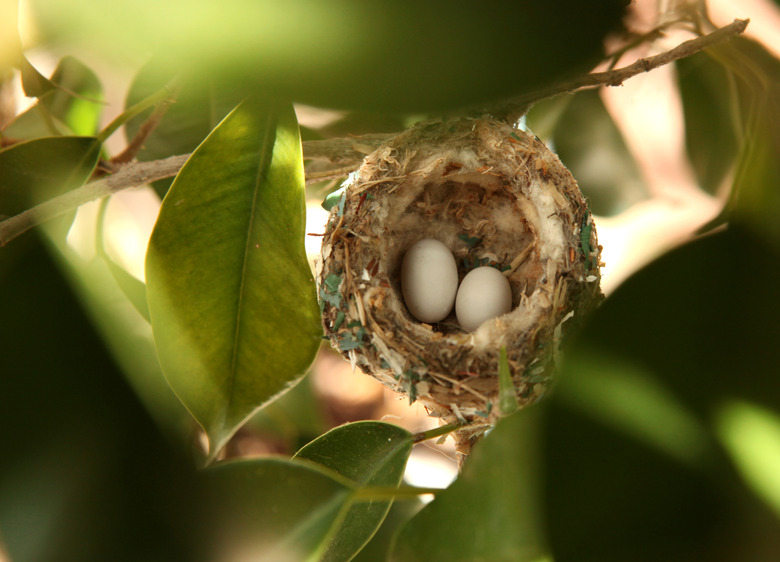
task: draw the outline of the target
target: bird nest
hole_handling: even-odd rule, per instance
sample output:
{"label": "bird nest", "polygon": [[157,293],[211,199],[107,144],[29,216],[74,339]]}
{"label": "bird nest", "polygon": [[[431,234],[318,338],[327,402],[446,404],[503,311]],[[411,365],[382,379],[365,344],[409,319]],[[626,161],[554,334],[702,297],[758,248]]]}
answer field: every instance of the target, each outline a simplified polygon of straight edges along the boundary
{"label": "bird nest", "polygon": [[[536,137],[499,121],[487,119],[464,119],[456,121],[420,124],[392,138],[365,159],[360,168],[349,177],[339,203],[332,208],[322,246],[322,262],[318,281],[324,328],[334,347],[354,364],[386,386],[424,404],[431,415],[450,421],[492,424],[499,415],[499,360],[503,349],[520,406],[537,401],[549,387],[560,337],[600,300],[600,254],[593,219],[575,180],[555,155]],[[505,274],[512,291],[512,311],[488,321],[470,333],[461,328],[454,313],[434,325],[418,321],[407,311],[400,284],[401,264],[406,251],[419,240],[433,237],[449,247],[457,262],[459,279],[478,266],[491,265]]]}

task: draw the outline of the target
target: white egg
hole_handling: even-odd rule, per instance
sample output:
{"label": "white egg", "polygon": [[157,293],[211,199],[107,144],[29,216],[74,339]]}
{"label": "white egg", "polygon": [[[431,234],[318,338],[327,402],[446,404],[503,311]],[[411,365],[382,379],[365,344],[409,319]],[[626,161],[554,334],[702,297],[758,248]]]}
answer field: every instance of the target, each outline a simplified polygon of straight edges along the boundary
{"label": "white egg", "polygon": [[443,320],[452,310],[458,288],[458,274],[456,262],[449,248],[440,241],[433,239],[423,239],[414,244],[405,254],[401,270],[401,287],[405,302],[410,313],[420,322],[433,323]]}
{"label": "white egg", "polygon": [[497,269],[487,266],[483,266],[470,271],[461,282],[457,295],[455,308],[458,321],[463,329],[467,331],[474,331],[485,321],[494,318],[511,311],[512,307],[512,297],[510,284],[505,276]]}

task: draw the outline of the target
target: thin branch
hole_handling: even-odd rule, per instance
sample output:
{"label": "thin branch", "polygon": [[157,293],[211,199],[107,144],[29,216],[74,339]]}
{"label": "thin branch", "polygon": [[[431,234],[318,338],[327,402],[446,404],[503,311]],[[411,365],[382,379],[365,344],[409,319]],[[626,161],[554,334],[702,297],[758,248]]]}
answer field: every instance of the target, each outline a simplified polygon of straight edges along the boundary
{"label": "thin branch", "polygon": [[154,131],[167,112],[171,105],[175,103],[182,87],[180,79],[177,77],[162,89],[167,92],[167,96],[157,103],[153,111],[140,127],[137,133],[122,152],[111,159],[111,164],[125,164],[131,162],[142,148],[145,142]]}
{"label": "thin branch", "polygon": [[111,164],[125,164],[131,162],[142,148],[144,144],[149,137],[163,118],[174,101],[172,98],[159,103],[147,120],[141,126],[136,134],[123,151],[111,159]]}
{"label": "thin branch", "polygon": [[749,23],[749,19],[737,20],[709,34],[686,41],[674,48],[658,55],[640,59],[628,66],[603,72],[592,73],[523,95],[497,107],[487,110],[493,115],[510,122],[515,122],[521,117],[538,101],[583,89],[605,86],[620,86],[627,79],[692,55],[714,45],[722,42],[742,33]]}
{"label": "thin branch", "polygon": [[[31,228],[75,209],[84,204],[128,188],[138,187],[157,180],[175,176],[190,155],[184,154],[157,161],[129,163],[112,175],[85,185],[0,222],[0,247]],[[518,97],[507,103],[489,110],[496,117],[513,122],[526,113],[531,106],[540,100],[583,89],[601,86],[617,86],[632,77],[689,56],[742,33],[750,22],[746,20],[738,20],[709,34],[687,41],[668,51],[652,57],[640,59],[628,66],[603,72],[593,73]],[[354,137],[303,142],[303,156],[305,160],[325,161],[333,164],[335,168],[310,173],[307,177],[307,183],[343,176],[358,167],[365,155],[373,151],[395,134],[374,134]],[[157,100],[151,97],[144,101],[145,108],[165,100],[162,89]],[[106,138],[115,127],[111,125],[101,134]],[[131,111],[140,112],[139,107],[133,107]]]}
{"label": "thin branch", "polygon": [[[0,248],[9,242],[31,228],[74,210],[85,204],[123,190],[141,186],[157,180],[175,176],[191,154],[184,154],[160,160],[144,162],[134,162],[121,167],[116,173],[85,185],[53,198],[12,217],[0,221]],[[392,135],[367,135],[349,138],[308,141],[303,143],[304,159],[328,161],[341,165],[337,168],[318,172],[307,178],[307,184],[345,175],[358,167],[366,153],[370,153]]]}

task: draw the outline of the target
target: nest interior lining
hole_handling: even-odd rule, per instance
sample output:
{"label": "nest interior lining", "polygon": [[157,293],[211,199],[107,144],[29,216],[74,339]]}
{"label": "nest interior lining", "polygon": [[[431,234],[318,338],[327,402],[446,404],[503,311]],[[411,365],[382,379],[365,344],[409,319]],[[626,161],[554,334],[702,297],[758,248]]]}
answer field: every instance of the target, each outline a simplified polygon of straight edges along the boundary
{"label": "nest interior lining", "polygon": [[[490,265],[504,272],[510,282],[513,308],[519,305],[523,296],[530,296],[536,288],[536,280],[544,273],[533,244],[534,238],[516,198],[511,196],[505,185],[495,178],[479,177],[451,179],[444,178],[439,183],[429,182],[422,185],[417,197],[398,214],[402,217],[386,230],[381,239],[388,241],[385,248],[386,268],[391,286],[401,300],[400,269],[402,260],[409,247],[423,238],[435,238],[450,248],[457,263],[460,282],[469,271],[481,265]],[[434,328],[443,333],[461,332],[453,312]]]}

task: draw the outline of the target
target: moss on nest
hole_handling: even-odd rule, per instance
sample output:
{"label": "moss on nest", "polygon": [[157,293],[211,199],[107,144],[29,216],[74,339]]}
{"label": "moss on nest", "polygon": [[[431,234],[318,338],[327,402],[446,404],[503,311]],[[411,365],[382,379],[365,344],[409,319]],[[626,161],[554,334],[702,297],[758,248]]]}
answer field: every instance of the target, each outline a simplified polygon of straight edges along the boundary
{"label": "moss on nest", "polygon": [[[425,404],[431,414],[450,421],[494,423],[498,413],[498,368],[500,349],[504,347],[520,405],[536,402],[548,387],[561,334],[600,299],[599,248],[591,215],[575,180],[555,155],[533,136],[493,119],[465,119],[457,121],[420,124],[388,141],[369,156],[349,178],[342,199],[333,207],[323,242],[319,287],[324,327],[334,346],[348,359],[387,386]],[[402,258],[410,246],[422,238],[436,238],[449,247],[455,257],[460,279],[479,265],[493,265],[506,275],[512,289],[513,310],[468,333],[460,329],[454,314],[431,326],[415,320],[405,307],[399,282]]]}

